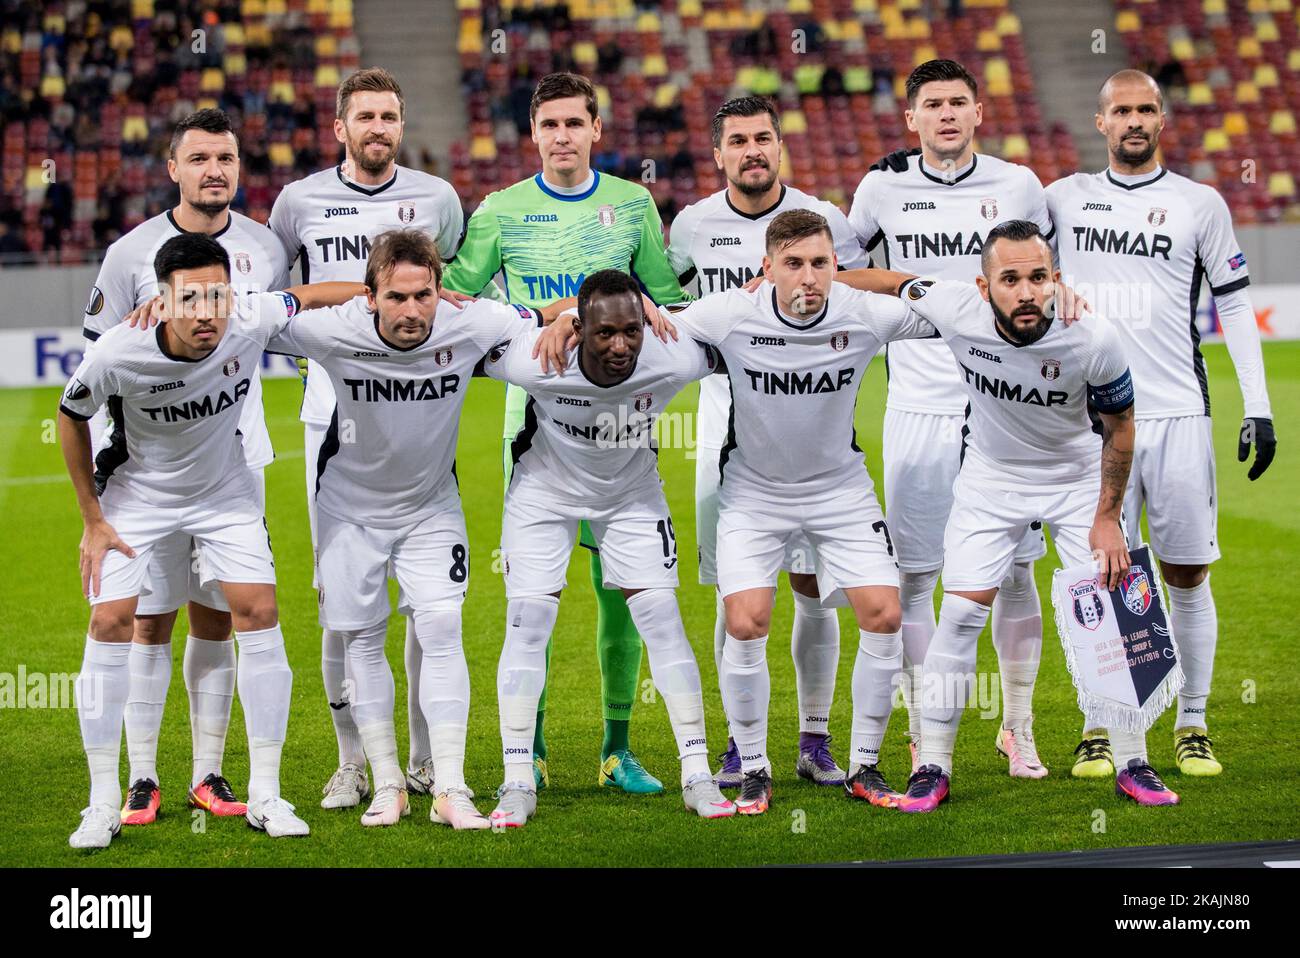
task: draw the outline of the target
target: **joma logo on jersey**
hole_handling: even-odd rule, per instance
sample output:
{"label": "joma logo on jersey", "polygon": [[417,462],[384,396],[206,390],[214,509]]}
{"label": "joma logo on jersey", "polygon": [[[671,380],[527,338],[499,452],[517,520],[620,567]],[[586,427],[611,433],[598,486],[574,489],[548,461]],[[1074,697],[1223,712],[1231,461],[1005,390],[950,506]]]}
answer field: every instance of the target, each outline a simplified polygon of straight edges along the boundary
{"label": "joma logo on jersey", "polygon": [[450,374],[439,377],[437,381],[431,377],[419,380],[375,379],[344,379],[345,385],[350,389],[352,400],[357,402],[406,401],[425,401],[438,399],[457,391],[460,380],[459,375]]}
{"label": "joma logo on jersey", "polygon": [[702,293],[719,292],[743,286],[755,277],[755,272],[751,267],[736,268],[711,267],[700,270],[701,277]]}
{"label": "joma logo on jersey", "polygon": [[183,387],[185,384],[183,380],[176,380],[178,381],[152,385],[149,390],[150,394],[154,394]]}
{"label": "joma logo on jersey", "polygon": [[1001,400],[1048,407],[1056,405],[1064,405],[1069,399],[1068,391],[1049,390],[1045,397],[1035,388],[1031,388],[1026,391],[1023,385],[980,374],[961,363],[966,382],[974,386],[980,392]]}
{"label": "joma logo on jersey", "polygon": [[222,391],[213,396],[208,396],[176,405],[169,405],[158,407],[142,407],[141,411],[149,415],[152,421],[162,421],[170,423],[200,419],[215,415],[233,406],[247,395],[250,385],[250,380],[246,378],[237,382],[232,393]]}
{"label": "joma logo on jersey", "polygon": [[576,275],[562,273],[549,275],[525,276],[521,277],[528,289],[529,298],[537,300],[550,300],[572,296],[576,296],[585,278],[585,273]]}
{"label": "joma logo on jersey", "polygon": [[924,210],[936,210],[935,202],[923,201],[921,202],[905,202],[901,211],[906,212]]}
{"label": "joma logo on jersey", "polygon": [[1000,357],[995,354],[988,352],[977,347],[971,346],[968,354],[988,361],[1000,364],[1002,361]]}
{"label": "joma logo on jersey", "polygon": [[555,398],[556,404],[561,405],[584,407],[591,407],[590,401],[585,399],[561,396]]}
{"label": "joma logo on jersey", "polygon": [[371,244],[369,237],[363,234],[349,237],[324,237],[316,239],[315,243],[322,252],[322,263],[330,263],[332,254],[334,262],[341,262],[351,259],[364,260],[368,259]]}
{"label": "joma logo on jersey", "polygon": [[387,358],[389,354],[383,352],[361,351],[354,351],[351,355],[355,358]]}
{"label": "joma logo on jersey", "polygon": [[784,338],[767,336],[752,336],[750,346],[778,346],[783,347],[787,345]]}
{"label": "joma logo on jersey", "polygon": [[1164,234],[1154,234],[1149,238],[1145,233],[1137,232],[1131,235],[1128,231],[1121,232],[1111,229],[1098,229],[1089,227],[1075,226],[1072,231],[1076,240],[1076,250],[1083,252],[1114,253],[1152,257],[1161,256],[1168,262],[1172,248],[1172,238]]}
{"label": "joma logo on jersey", "polygon": [[741,239],[737,237],[712,237],[710,244],[710,248],[714,248],[720,246],[737,246],[742,245]]}
{"label": "joma logo on jersey", "polygon": [[855,371],[851,368],[838,370],[833,376],[831,372],[823,372],[818,376],[812,372],[797,372],[777,373],[744,369],[754,391],[769,395],[777,394],[794,395],[832,393],[852,385]]}
{"label": "joma logo on jersey", "polygon": [[1108,212],[1112,211],[1112,206],[1109,204],[1088,202],[1084,204],[1082,208],[1085,211],[1104,211]]}
{"label": "joma logo on jersey", "polygon": [[358,209],[355,207],[331,207],[325,209],[324,214],[326,219],[337,216],[354,215],[358,215]]}
{"label": "joma logo on jersey", "polygon": [[523,217],[523,223],[558,222],[559,218],[557,214],[525,214]]}
{"label": "joma logo on jersey", "polygon": [[967,237],[961,232],[954,234],[939,233],[927,234],[899,234],[894,237],[901,247],[902,257],[922,258],[927,256],[944,257],[951,256],[978,255],[982,251],[984,239],[976,232]]}

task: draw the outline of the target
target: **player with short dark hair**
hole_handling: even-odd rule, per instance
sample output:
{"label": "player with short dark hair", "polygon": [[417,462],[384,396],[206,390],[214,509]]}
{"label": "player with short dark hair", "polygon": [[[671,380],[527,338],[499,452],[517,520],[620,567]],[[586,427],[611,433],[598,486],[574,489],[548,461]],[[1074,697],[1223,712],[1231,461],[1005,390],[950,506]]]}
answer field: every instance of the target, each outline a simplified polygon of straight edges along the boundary
{"label": "player with short dark hair", "polygon": [[[1197,324],[1197,305],[1206,279],[1245,403],[1237,459],[1245,461],[1253,444],[1256,454],[1247,478],[1257,480],[1273,460],[1276,443],[1258,329],[1248,290],[1249,272],[1225,201],[1213,187],[1192,181],[1161,166],[1156,153],[1165,121],[1161,89],[1147,74],[1127,69],[1111,76],[1100,89],[1096,128],[1107,140],[1110,164],[1102,173],[1077,173],[1053,183],[1046,192],[1057,233],[1059,262],[1066,277],[1113,315],[1133,363],[1138,403],[1135,459],[1124,506],[1131,546],[1141,544],[1140,520],[1144,505],[1152,549],[1159,558],[1186,683],[1179,694],[1174,736],[1175,759],[1183,775],[1218,775],[1222,768],[1211,747],[1206,712],[1218,635],[1217,613],[1209,581],[1209,566],[1221,557],[1218,539],[1216,475],[1207,374]],[[1073,773],[1082,777],[1108,777],[1117,768],[1102,720],[1086,715]]]}

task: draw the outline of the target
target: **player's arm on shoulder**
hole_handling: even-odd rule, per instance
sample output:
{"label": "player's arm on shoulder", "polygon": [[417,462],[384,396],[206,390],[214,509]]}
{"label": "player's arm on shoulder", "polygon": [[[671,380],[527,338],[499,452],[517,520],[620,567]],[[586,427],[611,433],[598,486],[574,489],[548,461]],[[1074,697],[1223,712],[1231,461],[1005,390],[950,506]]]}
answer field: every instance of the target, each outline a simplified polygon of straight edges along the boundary
{"label": "player's arm on shoulder", "polygon": [[364,283],[332,281],[290,287],[282,292],[297,298],[299,311],[342,305],[357,297],[366,295],[367,289]]}
{"label": "player's arm on shoulder", "polygon": [[862,291],[888,295],[902,295],[902,288],[905,283],[917,277],[909,273],[876,268],[859,268],[839,271],[834,280]]}

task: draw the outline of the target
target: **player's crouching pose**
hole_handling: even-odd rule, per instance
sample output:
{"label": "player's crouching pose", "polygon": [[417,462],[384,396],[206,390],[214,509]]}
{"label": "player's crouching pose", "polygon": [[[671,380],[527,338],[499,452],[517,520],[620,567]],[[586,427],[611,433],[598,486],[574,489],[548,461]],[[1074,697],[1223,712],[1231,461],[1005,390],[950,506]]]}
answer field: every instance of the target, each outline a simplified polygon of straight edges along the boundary
{"label": "player's crouching pose", "polygon": [[[700,674],[674,595],[678,583],[676,542],[657,467],[651,434],[656,419],[683,385],[716,371],[716,354],[695,342],[664,342],[644,335],[646,315],[636,279],[618,270],[601,270],[585,278],[577,299],[577,349],[550,373],[534,360],[540,337],[535,332],[489,354],[483,367],[488,375],[524,388],[528,396],[523,425],[511,446],[515,466],[506,495],[501,544],[506,576],[507,624],[497,679],[505,779],[491,820],[494,828],[522,827],[537,809],[531,757],[537,706],[546,678],[546,650],[555,622],[579,521],[587,520],[600,552],[605,587],[621,589],[635,625],[644,640],[655,685],[664,698],[680,756],[685,806],[705,818],[733,816],[736,807],[722,795],[709,769]],[[567,320],[544,334],[546,342],[563,342],[570,327]]]}
{"label": "player's crouching pose", "polygon": [[733,400],[732,421],[719,463],[718,577],[727,619],[722,686],[727,715],[740,750],[743,777],[737,810],[745,815],[766,812],[772,793],[771,765],[767,753],[767,721],[770,687],[765,651],[778,574],[790,538],[804,534],[815,551],[818,588],[824,602],[835,603],[839,589],[853,609],[861,632],[852,678],[851,767],[844,786],[850,795],[889,808],[898,800],[876,767],[891,705],[892,685],[902,663],[898,569],[888,531],[852,430],[856,398],[864,369],[883,344],[894,339],[934,335],[931,325],[915,318],[903,303],[833,283],[837,264],[827,219],[809,210],[788,210],[775,217],[766,230],[763,281],[752,291],[736,290],[705,297],[674,316],[683,332],[719,349],[727,365]]}
{"label": "player's crouching pose", "polygon": [[[845,278],[871,277],[868,288],[895,292],[938,330],[959,362],[970,405],[964,458],[953,489],[954,502],[945,533],[942,602],[938,627],[923,664],[921,761],[899,806],[905,812],[932,812],[948,795],[958,724],[974,677],[977,643],[998,588],[1015,559],[1016,547],[1034,520],[1047,525],[1064,568],[1098,560],[1100,581],[1114,589],[1129,569],[1120,512],[1134,449],[1133,385],[1120,336],[1108,319],[1092,316],[1067,327],[1046,305],[1057,293],[1060,272],[1053,269],[1051,251],[1033,222],[1013,219],[994,228],[984,244],[978,283],[921,280],[907,274],[874,270]],[[1145,805],[1177,802],[1147,763],[1143,735],[1115,732],[1115,755],[1125,763],[1116,791]],[[1089,409],[1099,413],[1102,435],[1095,433]]]}
{"label": "player's crouching pose", "polygon": [[[292,677],[278,620],[273,562],[263,511],[240,442],[237,422],[266,342],[301,306],[340,303],[361,291],[357,284],[332,284],[231,298],[229,255],[217,241],[202,233],[186,233],[164,242],[154,261],[165,323],[144,331],[122,324],[106,332],[77,369],[61,400],[59,425],[62,448],[85,525],[80,551],[82,581],[93,609],[77,687],[77,705],[91,779],[90,802],[69,844],[78,848],[106,847],[120,828],[121,791],[118,766],[134,615],[155,546],[177,531],[194,538],[201,549],[205,584],[217,580],[230,608],[239,649],[237,685],[246,719],[251,767],[247,822],[275,837],[306,835],[309,827],[279,795],[279,769],[289,712]],[[114,425],[113,436],[92,463],[88,419],[106,402]]]}
{"label": "player's crouching pose", "polygon": [[375,781],[374,796],[360,823],[366,826],[392,826],[409,813],[407,779],[399,762],[394,724],[394,678],[384,651],[390,605],[386,586],[390,567],[402,588],[402,614],[411,616],[422,654],[417,698],[428,725],[436,793],[430,819],[457,829],[486,829],[489,823],[474,806],[463,773],[471,683],[462,643],[462,610],[469,574],[468,540],[454,466],[461,409],[472,372],[489,351],[538,325],[539,313],[482,299],[461,309],[439,299],[442,267],[433,238],[419,229],[388,231],[374,240],[366,268],[366,299],[293,318],[270,342],[268,349],[311,358],[330,378],[337,404],[320,452],[316,491],[320,625],[343,636],[353,682],[352,710]]}

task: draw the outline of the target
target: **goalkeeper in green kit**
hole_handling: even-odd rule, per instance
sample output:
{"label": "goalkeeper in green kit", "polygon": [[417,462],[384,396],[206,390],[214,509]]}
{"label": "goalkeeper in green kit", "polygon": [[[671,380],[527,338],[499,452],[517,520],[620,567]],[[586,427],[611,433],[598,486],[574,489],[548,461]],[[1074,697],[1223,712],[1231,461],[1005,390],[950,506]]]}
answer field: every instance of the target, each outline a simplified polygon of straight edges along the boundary
{"label": "goalkeeper in green kit", "polygon": [[[576,296],[584,277],[611,267],[631,273],[654,301],[663,305],[687,299],[665,254],[660,216],[650,194],[643,186],[591,170],[590,152],[601,131],[595,88],[584,76],[556,72],[540,79],[530,104],[532,139],[538,146],[543,172],[487,196],[468,220],[465,238],[442,278],[445,288],[468,295],[484,294],[537,308],[564,297]],[[591,550],[591,572],[598,606],[597,651],[601,672],[604,730],[599,783],[635,794],[662,792],[664,785],[641,766],[630,749],[629,723],[638,687],[643,642],[634,627],[620,589],[604,589],[600,558],[588,526],[583,522],[579,542]],[[504,436],[506,484],[513,466],[512,443],[526,439],[526,393],[511,385],[507,390]],[[543,721],[547,698],[544,691],[539,706],[534,744],[534,784],[539,790],[548,784]],[[490,281],[502,270],[506,289],[498,291]]]}

